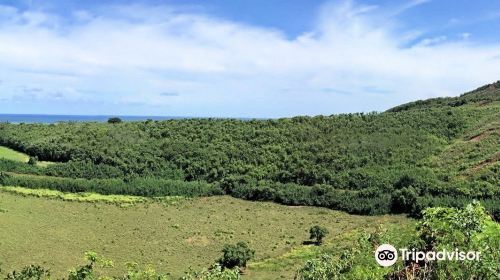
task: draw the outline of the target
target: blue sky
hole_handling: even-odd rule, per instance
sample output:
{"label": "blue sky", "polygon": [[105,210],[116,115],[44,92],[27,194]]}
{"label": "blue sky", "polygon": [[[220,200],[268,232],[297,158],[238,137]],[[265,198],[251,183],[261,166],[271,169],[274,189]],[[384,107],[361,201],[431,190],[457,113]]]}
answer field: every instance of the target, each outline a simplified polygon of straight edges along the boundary
{"label": "blue sky", "polygon": [[10,1],[0,0],[0,113],[91,114],[109,114],[230,117],[276,117],[366,111],[380,111],[404,102],[431,97],[456,95],[500,79],[500,1],[435,0],[377,1],[372,0],[306,1],[263,0],[245,1],[158,1]]}

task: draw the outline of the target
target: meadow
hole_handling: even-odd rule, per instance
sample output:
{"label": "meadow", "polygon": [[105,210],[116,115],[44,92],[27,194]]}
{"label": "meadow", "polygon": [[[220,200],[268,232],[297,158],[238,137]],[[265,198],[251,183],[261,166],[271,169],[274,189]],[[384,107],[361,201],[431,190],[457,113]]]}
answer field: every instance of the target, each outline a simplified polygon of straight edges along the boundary
{"label": "meadow", "polygon": [[[360,230],[375,231],[380,227],[395,228],[401,231],[412,229],[413,221],[401,215],[369,216],[357,216],[323,208],[286,206],[268,202],[251,202],[224,196],[189,199],[177,199],[174,204],[155,200],[143,201],[124,207],[120,206],[121,196],[114,197],[114,202],[96,199],[92,201],[65,201],[60,195],[38,195],[18,188],[1,189],[0,194],[0,258],[5,273],[29,264],[38,264],[51,269],[53,277],[63,277],[69,268],[82,263],[84,251],[94,251],[114,261],[116,266],[108,271],[112,274],[119,274],[125,270],[125,263],[129,261],[152,265],[158,270],[178,277],[191,268],[197,270],[208,267],[217,259],[224,244],[245,241],[256,251],[256,258],[249,263],[244,279],[291,279],[297,270],[306,260],[325,252],[331,252],[349,246],[355,233]],[[330,232],[323,246],[303,245],[308,239],[308,229],[316,224],[325,226]]]}
{"label": "meadow", "polygon": [[[0,147],[0,159],[10,160],[18,162],[28,163],[29,159],[28,155],[24,153],[16,151],[7,147],[1,146]],[[40,167],[46,167],[52,164],[53,164],[53,162],[47,161],[38,161],[36,165]]]}
{"label": "meadow", "polygon": [[29,156],[23,153],[15,151],[15,150],[7,148],[7,147],[0,146],[0,158],[27,163],[29,159]]}

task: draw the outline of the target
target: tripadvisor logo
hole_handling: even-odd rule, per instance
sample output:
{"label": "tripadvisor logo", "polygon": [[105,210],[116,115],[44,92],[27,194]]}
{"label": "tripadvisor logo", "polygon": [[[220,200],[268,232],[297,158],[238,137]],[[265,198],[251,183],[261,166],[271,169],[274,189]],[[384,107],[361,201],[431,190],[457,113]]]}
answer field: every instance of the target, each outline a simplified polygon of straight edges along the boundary
{"label": "tripadvisor logo", "polygon": [[375,258],[378,264],[385,267],[392,266],[397,261],[398,255],[396,248],[389,244],[383,244],[379,246],[375,252]]}
{"label": "tripadvisor logo", "polygon": [[[423,261],[438,261],[442,260],[457,261],[466,261],[464,260],[472,261],[476,261],[480,260],[480,252],[474,251],[470,251],[466,252],[456,249],[452,251],[446,250],[446,249],[438,251],[431,251],[425,252],[421,251],[417,251],[414,249],[410,250],[405,248],[399,250],[403,261],[412,261],[416,262]],[[398,257],[398,252],[396,248],[389,244],[381,244],[375,252],[375,258],[378,264],[385,267],[391,266],[397,261]]]}

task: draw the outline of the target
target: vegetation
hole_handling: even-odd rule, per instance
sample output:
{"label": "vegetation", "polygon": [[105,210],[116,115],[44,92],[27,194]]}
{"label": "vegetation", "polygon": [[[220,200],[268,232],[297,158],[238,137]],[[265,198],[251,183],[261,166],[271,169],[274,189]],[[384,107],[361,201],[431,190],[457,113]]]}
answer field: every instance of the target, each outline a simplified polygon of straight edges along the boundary
{"label": "vegetation", "polygon": [[[402,242],[397,238],[397,232],[385,232],[381,234],[361,235],[358,242],[339,256],[332,254],[326,254],[306,262],[303,267],[298,270],[296,279],[306,280],[329,279],[433,279],[497,279],[500,275],[500,254],[498,250],[500,243],[500,225],[492,220],[481,205],[475,202],[462,209],[437,207],[428,209],[424,211],[422,220],[418,224],[416,233],[407,236],[411,238]],[[481,257],[478,261],[432,260],[419,261],[411,260],[403,263],[400,259],[393,267],[383,268],[377,265],[373,258],[373,253],[378,246],[384,243],[396,244],[396,248],[407,248],[425,252],[444,250],[453,251],[457,248],[462,251],[481,251]]]}
{"label": "vegetation", "polygon": [[[0,253],[4,275],[10,280],[61,278],[70,280],[99,279],[161,280],[172,279],[280,279],[495,279],[499,278],[500,229],[498,222],[500,215],[500,81],[458,97],[433,99],[405,104],[381,113],[288,118],[273,120],[195,119],[162,121],[122,122],[118,117],[106,123],[0,124]],[[399,261],[387,269],[374,262],[373,251],[383,243],[425,252],[457,249],[481,251],[483,258],[476,262]],[[87,250],[86,264],[64,272],[78,261],[78,256]],[[405,213],[419,220],[415,229],[413,220],[401,215],[384,215]],[[349,213],[378,216],[354,216],[329,209],[341,210]],[[319,247],[303,240],[307,233]],[[117,263],[101,258],[101,254],[111,257]],[[138,262],[122,267],[130,258]]]}
{"label": "vegetation", "polygon": [[30,265],[25,267],[20,271],[19,272],[15,271],[9,273],[5,279],[8,280],[41,280],[50,279],[50,274],[49,270],[47,270],[40,266],[34,265]]}
{"label": "vegetation", "polygon": [[319,245],[321,245],[324,237],[330,232],[324,227],[320,227],[322,226],[314,225],[316,226],[311,227],[309,231],[310,236],[309,239],[314,239],[316,244]]}
{"label": "vegetation", "polygon": [[[360,227],[373,231],[380,225],[401,229],[412,227],[413,222],[403,216],[355,216],[333,210],[311,207],[292,207],[266,202],[251,202],[224,196],[169,200],[165,199],[150,199],[142,203],[135,201],[130,203],[127,197],[105,198],[71,201],[55,196],[49,197],[15,193],[0,188],[0,246],[0,258],[4,275],[30,264],[40,265],[50,270],[52,279],[67,277],[67,269],[79,264],[83,253],[90,250],[114,261],[114,267],[105,268],[109,276],[122,276],[128,268],[125,264],[131,261],[138,262],[141,272],[149,264],[162,274],[168,273],[173,280],[182,277],[190,268],[197,273],[216,274],[216,270],[208,271],[219,257],[225,244],[235,244],[240,241],[246,242],[255,253],[242,277],[248,279],[275,279],[282,276],[286,279],[291,279],[298,268],[306,259],[346,243],[353,231]],[[331,233],[324,239],[322,247],[303,245],[309,228],[317,224],[323,224]],[[289,253],[307,251],[314,248],[313,254],[290,257]],[[42,193],[51,191],[41,189],[23,189]],[[92,194],[80,194],[83,198],[99,196]],[[279,265],[257,265],[258,263],[271,264],[283,260]],[[127,207],[120,206],[127,203]]]}
{"label": "vegetation", "polygon": [[225,245],[222,251],[223,255],[218,261],[222,268],[227,268],[231,269],[237,267],[245,268],[248,261],[254,257],[255,251],[249,248],[248,244],[244,242],[238,242],[236,245],[228,244]]}
{"label": "vegetation", "polygon": [[1,159],[5,159],[22,162],[26,162],[29,160],[29,156],[27,156],[27,155],[8,148],[0,146],[0,157]]}
{"label": "vegetation", "polygon": [[221,190],[213,185],[202,182],[186,182],[175,180],[151,178],[136,178],[128,180],[118,179],[77,179],[58,177],[13,174],[11,175],[4,173],[0,180],[0,185],[13,186],[18,186],[35,189],[40,188],[44,188],[66,192],[91,192],[105,195],[110,194],[128,195],[149,197],[168,196],[185,196],[189,197],[204,196],[208,196],[222,194]]}
{"label": "vegetation", "polygon": [[[43,161],[59,162],[46,167],[32,166],[14,161],[12,157],[0,160],[0,170],[14,173],[4,184],[36,188],[49,188],[62,191],[87,191],[105,194],[120,194],[150,196],[176,195],[203,196],[225,193],[243,199],[273,201],[290,205],[314,205],[360,214],[409,213],[418,218],[422,209],[431,206],[463,206],[475,199],[481,201],[496,217],[499,213],[500,155],[498,150],[500,122],[500,83],[495,83],[455,98],[432,99],[403,105],[382,113],[352,114],[267,120],[197,119],[133,122],[116,122],[112,125],[96,123],[20,124],[0,124],[0,144]],[[39,175],[62,178],[19,176],[19,174]]]}
{"label": "vegetation", "polygon": [[28,164],[33,166],[37,165],[38,161],[38,158],[35,156],[31,156],[33,157],[29,157]]}
{"label": "vegetation", "polygon": [[119,118],[117,117],[113,117],[108,119],[108,123],[113,124],[120,123],[123,121]]}

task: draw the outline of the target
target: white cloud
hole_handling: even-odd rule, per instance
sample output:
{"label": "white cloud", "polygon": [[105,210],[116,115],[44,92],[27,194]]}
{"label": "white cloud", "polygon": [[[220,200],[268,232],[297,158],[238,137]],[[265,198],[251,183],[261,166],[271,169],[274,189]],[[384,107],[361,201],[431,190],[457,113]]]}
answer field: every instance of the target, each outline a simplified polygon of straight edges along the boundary
{"label": "white cloud", "polygon": [[[0,86],[0,96],[2,100],[23,94],[19,86],[44,89],[37,93],[37,97],[64,99],[69,101],[82,100],[121,105],[124,111],[138,104],[146,104],[151,111],[141,109],[143,114],[235,116],[252,116],[269,117],[304,114],[330,114],[339,112],[382,110],[405,101],[443,95],[454,95],[499,78],[500,45],[481,46],[462,40],[453,41],[444,36],[426,39],[410,47],[406,46],[409,34],[417,34],[412,29],[400,34],[392,30],[396,18],[387,18],[381,22],[378,7],[357,4],[351,0],[326,4],[319,14],[316,28],[291,40],[278,30],[241,24],[199,13],[187,12],[164,6],[118,6],[106,7],[93,11],[74,11],[69,19],[38,11],[22,11],[0,5],[0,74],[5,83]],[[420,0],[408,2],[404,9],[428,2]],[[57,108],[50,108],[55,112],[63,112]]]}

